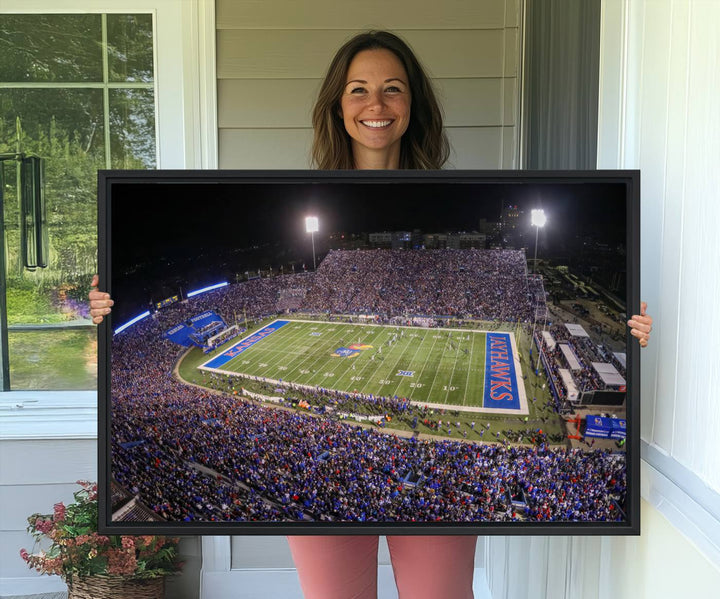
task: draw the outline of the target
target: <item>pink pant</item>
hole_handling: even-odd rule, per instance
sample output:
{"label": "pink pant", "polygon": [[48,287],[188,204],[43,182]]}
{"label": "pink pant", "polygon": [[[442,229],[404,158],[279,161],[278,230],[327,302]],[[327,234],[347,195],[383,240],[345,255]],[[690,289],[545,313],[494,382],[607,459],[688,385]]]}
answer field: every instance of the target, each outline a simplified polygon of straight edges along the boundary
{"label": "pink pant", "polygon": [[[472,587],[475,549],[477,540],[476,536],[388,536],[387,538],[399,599],[473,599]],[[375,599],[377,595],[377,570],[378,536],[290,536],[288,540],[300,580],[305,599]]]}

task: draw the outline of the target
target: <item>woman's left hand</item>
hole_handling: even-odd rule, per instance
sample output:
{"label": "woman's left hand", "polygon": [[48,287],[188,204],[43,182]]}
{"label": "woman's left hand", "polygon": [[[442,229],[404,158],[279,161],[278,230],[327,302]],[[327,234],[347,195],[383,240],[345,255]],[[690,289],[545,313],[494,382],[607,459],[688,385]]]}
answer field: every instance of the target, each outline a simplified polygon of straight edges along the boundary
{"label": "woman's left hand", "polygon": [[646,302],[641,302],[641,306],[640,315],[633,315],[627,323],[630,328],[631,326],[631,334],[638,338],[641,347],[646,347],[648,343],[653,321],[652,317],[646,314],[646,310],[647,306]]}

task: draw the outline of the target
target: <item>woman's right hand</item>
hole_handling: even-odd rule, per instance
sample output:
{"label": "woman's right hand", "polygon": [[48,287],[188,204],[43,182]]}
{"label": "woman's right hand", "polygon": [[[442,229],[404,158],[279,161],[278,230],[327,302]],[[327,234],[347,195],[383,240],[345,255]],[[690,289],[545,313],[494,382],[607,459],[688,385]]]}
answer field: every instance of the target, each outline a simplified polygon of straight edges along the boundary
{"label": "woman's right hand", "polygon": [[104,292],[98,291],[97,287],[99,282],[99,278],[97,274],[93,276],[91,284],[91,290],[88,295],[90,307],[90,314],[94,324],[100,324],[103,320],[105,315],[109,314],[114,303],[109,294]]}

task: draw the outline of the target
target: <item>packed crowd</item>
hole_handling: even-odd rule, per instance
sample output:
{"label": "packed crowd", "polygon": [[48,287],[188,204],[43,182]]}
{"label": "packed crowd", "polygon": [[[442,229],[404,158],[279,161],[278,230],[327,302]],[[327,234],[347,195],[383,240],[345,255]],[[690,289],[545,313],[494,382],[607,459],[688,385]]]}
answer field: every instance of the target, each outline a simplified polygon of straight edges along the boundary
{"label": "packed crowd", "polygon": [[524,253],[515,250],[357,250],[357,251],[331,251],[317,269],[313,283],[304,301],[304,309],[317,312],[379,314],[390,316],[407,314],[470,317],[482,320],[500,320],[505,322],[532,321],[531,296],[528,287]]}
{"label": "packed crowd", "polygon": [[[227,323],[231,324],[242,321],[245,317],[252,318],[261,318],[284,312],[289,298],[300,295],[304,295],[304,290],[312,283],[313,273],[298,273],[266,278],[260,278],[252,279],[242,283],[234,284],[204,294],[193,299],[191,307],[187,312],[189,316],[195,315],[201,311],[213,309],[222,316]],[[160,311],[159,314],[175,316],[176,312],[170,309],[178,308],[177,304]]]}
{"label": "packed crowd", "polygon": [[[254,318],[276,313],[278,299],[302,296],[301,292],[280,293],[282,289],[298,290],[300,280],[307,282],[308,298],[318,301],[319,290],[336,290],[321,300],[334,307],[358,308],[372,297],[364,292],[373,288],[382,309],[394,310],[394,300],[403,303],[411,289],[420,298],[415,307],[450,308],[451,298],[466,299],[462,313],[470,306],[494,318],[520,318],[525,308],[511,308],[511,295],[492,294],[493,300],[470,297],[470,281],[461,274],[470,266],[448,253],[446,264],[464,283],[448,285],[448,298],[436,292],[443,286],[434,263],[437,280],[431,284],[418,275],[403,277],[400,262],[393,262],[401,276],[372,278],[368,269],[366,290],[361,285],[362,277],[350,273],[344,283],[319,269],[315,277],[331,276],[320,284],[308,274],[254,280],[224,288],[164,309],[116,336],[112,345],[112,476],[164,519],[179,521],[295,521],[304,520],[406,522],[410,521],[603,520],[619,520],[626,489],[624,454],[530,447],[407,438],[344,422],[325,413],[311,414],[269,407],[233,395],[182,384],[172,376],[181,349],[164,339],[162,333],[188,317],[212,308],[232,323],[234,314]],[[332,262],[355,273],[374,263],[376,252],[331,253]],[[508,490],[522,489],[527,504],[519,507],[509,500]],[[402,413],[402,404],[392,406],[386,398],[373,398],[381,412],[390,406]],[[404,266],[422,266],[426,258],[413,255]],[[343,402],[347,397],[331,393],[327,405]],[[344,254],[356,255],[359,261],[355,272]],[[489,271],[502,268],[498,260],[483,266]],[[518,290],[521,307],[526,303],[527,289]],[[514,255],[502,256],[514,264]]]}
{"label": "packed crowd", "polygon": [[516,250],[360,250],[354,251],[331,251],[314,272],[253,279],[205,294],[195,299],[194,310],[214,309],[230,323],[240,321],[245,314],[260,317],[281,313],[298,311],[322,314],[373,314],[385,319],[406,315],[463,317],[506,322],[532,322],[533,303],[540,297],[541,284],[531,278],[529,286],[523,253]]}

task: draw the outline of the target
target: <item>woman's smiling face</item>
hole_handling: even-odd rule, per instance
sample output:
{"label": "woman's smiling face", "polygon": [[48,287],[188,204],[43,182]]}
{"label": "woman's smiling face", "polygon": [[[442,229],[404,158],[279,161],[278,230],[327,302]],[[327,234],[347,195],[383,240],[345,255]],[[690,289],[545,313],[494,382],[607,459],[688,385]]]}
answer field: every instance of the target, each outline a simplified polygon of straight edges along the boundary
{"label": "woman's smiling face", "polygon": [[402,136],[408,128],[410,118],[411,100],[411,93],[407,74],[401,62],[393,52],[383,49],[373,49],[359,52],[350,63],[340,104],[345,128],[352,139],[353,154],[357,167],[368,160],[379,166],[375,168],[398,168]]}

